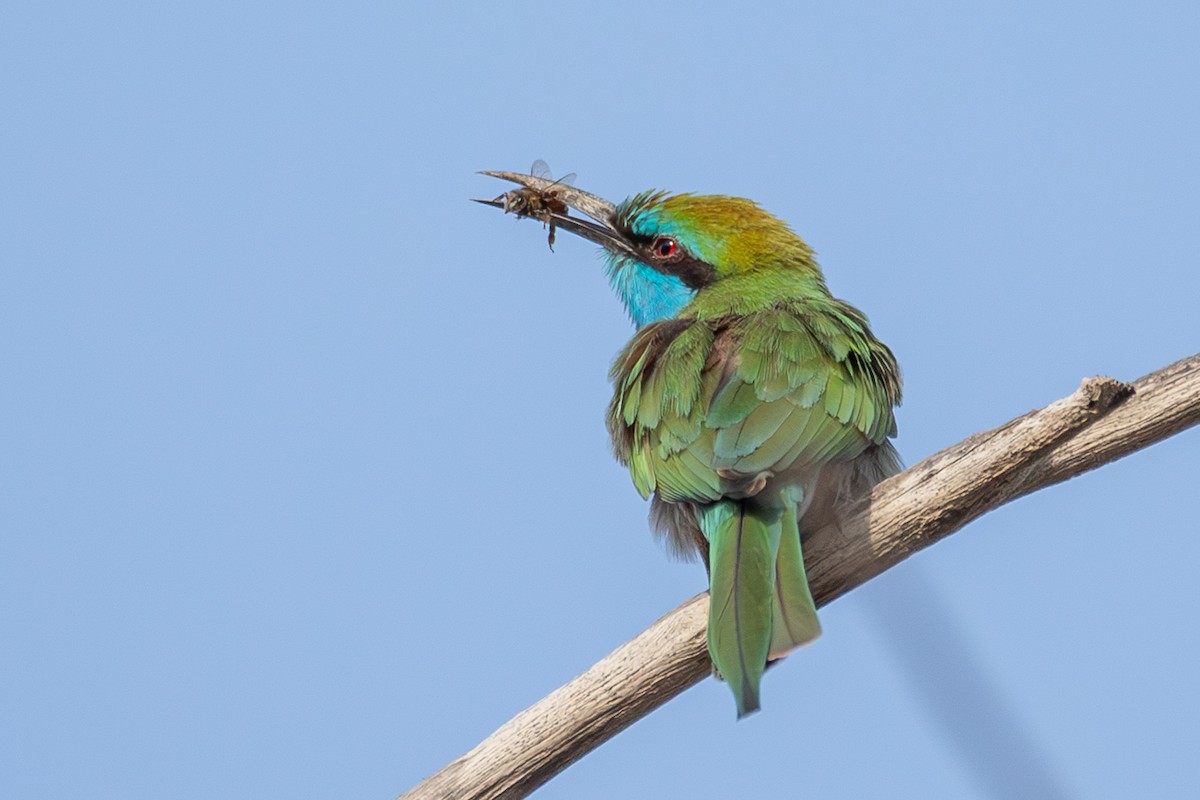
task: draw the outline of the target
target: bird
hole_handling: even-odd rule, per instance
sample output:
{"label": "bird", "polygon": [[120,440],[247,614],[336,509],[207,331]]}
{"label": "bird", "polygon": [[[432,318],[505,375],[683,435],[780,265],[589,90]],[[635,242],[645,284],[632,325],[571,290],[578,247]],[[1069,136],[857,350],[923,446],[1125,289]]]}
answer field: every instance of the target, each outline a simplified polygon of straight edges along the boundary
{"label": "bird", "polygon": [[[811,247],[786,224],[751,200],[724,195],[676,194],[655,190],[636,193],[617,205],[575,187],[556,187],[557,197],[569,208],[544,212],[549,222],[599,244],[604,249],[606,274],[637,330],[612,364],[613,395],[606,418],[615,456],[626,467],[639,494],[651,502],[651,524],[676,554],[702,558],[710,581],[706,642],[715,673],[731,688],[739,719],[761,709],[761,680],[767,665],[816,638],[822,632],[803,562],[802,537],[840,521],[849,505],[882,479],[901,470],[893,442],[902,390],[900,370],[893,352],[874,335],[863,312],[831,294]],[[545,188],[542,181],[518,173],[485,172],[523,184],[523,194]],[[502,208],[503,196],[484,203]]]}

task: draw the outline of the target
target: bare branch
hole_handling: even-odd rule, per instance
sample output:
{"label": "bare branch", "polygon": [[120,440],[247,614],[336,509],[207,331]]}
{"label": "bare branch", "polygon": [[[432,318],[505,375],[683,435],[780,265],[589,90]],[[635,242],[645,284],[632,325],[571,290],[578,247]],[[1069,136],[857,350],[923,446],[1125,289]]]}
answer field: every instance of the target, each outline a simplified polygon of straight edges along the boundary
{"label": "bare branch", "polygon": [[[1130,386],[1108,378],[1087,379],[1071,396],[943,450],[879,485],[854,511],[840,529],[825,529],[804,540],[808,573],[818,605],[824,605],[983,514],[1014,499],[1108,463],[1200,422],[1200,353],[1144,377]],[[402,796],[402,800],[516,798],[525,796],[586,753],[711,673],[705,639],[706,593],[684,603],[585,672],[507,722],[483,742]]]}

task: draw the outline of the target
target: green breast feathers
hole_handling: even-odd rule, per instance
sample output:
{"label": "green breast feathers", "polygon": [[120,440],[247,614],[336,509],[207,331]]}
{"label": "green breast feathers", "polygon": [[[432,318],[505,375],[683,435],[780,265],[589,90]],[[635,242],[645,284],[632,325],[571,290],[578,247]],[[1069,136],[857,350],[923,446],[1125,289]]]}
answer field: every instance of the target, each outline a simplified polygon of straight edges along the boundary
{"label": "green breast feathers", "polygon": [[705,319],[682,316],[643,327],[616,359],[611,373],[615,391],[607,417],[616,457],[629,468],[634,482],[643,498],[655,493],[664,501],[705,503],[730,498],[754,496],[777,477],[791,482],[820,465],[852,459],[895,433],[894,407],[900,400],[899,372],[892,352],[871,334],[863,314],[834,298],[785,300],[758,312]]}

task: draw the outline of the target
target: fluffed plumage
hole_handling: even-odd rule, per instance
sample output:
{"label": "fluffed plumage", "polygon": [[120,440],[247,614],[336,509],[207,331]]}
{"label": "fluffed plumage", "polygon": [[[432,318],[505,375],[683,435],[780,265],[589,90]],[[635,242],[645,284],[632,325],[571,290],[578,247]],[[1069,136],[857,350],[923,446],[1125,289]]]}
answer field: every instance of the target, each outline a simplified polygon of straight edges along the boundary
{"label": "fluffed plumage", "polygon": [[[733,198],[642,194],[618,207],[618,226],[667,252],[675,242],[674,262],[658,266],[669,275],[697,277],[693,299],[672,318],[644,325],[617,359],[611,372],[615,390],[607,420],[616,455],[629,469],[638,492],[676,510],[655,514],[676,551],[705,550],[710,570],[709,648],[716,668],[734,690],[740,716],[759,708],[759,682],[766,663],[815,638],[820,630],[802,559],[800,525],[814,505],[833,523],[839,505],[896,468],[898,461],[887,439],[896,432],[893,408],[901,399],[899,371],[891,351],[871,334],[863,313],[830,295],[809,248],[782,223],[750,202]],[[685,259],[701,260],[704,266],[677,267]]]}

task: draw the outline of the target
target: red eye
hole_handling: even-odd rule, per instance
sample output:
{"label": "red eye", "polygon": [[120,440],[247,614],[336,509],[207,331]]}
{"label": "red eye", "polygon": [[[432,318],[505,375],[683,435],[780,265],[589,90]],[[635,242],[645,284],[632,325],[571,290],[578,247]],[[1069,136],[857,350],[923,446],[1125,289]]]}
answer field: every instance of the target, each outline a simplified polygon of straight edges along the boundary
{"label": "red eye", "polygon": [[653,244],[653,248],[656,255],[662,258],[666,258],[672,256],[677,252],[678,248],[677,242],[673,239],[668,237],[659,237]]}

